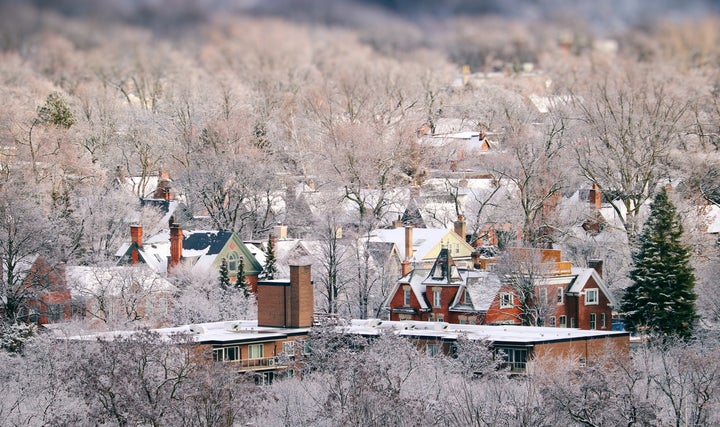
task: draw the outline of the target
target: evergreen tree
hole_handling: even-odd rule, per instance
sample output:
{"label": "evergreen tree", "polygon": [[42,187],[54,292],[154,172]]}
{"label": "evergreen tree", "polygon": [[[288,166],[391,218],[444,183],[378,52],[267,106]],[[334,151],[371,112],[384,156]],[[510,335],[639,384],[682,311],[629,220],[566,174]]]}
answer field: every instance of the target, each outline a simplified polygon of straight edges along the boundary
{"label": "evergreen tree", "polygon": [[244,273],[244,259],[241,257],[238,261],[237,279],[235,283],[235,289],[242,292],[246,297],[250,295],[249,284]]}
{"label": "evergreen tree", "polygon": [[219,273],[220,287],[224,290],[230,289],[230,281],[228,264],[227,260],[223,258],[220,266]]}
{"label": "evergreen tree", "polygon": [[638,240],[638,248],[633,254],[633,267],[629,275],[633,283],[627,290],[621,307],[625,314],[625,325],[629,331],[643,331],[664,336],[690,338],[697,315],[694,304],[696,297],[694,291],[695,277],[689,262],[689,251],[680,241],[683,231],[682,226],[675,207],[668,198],[667,193],[664,189],[655,196],[649,217]]}
{"label": "evergreen tree", "polygon": [[274,243],[272,234],[270,234],[268,240],[266,258],[265,269],[264,267],[265,275],[265,279],[274,279],[275,274],[277,273],[276,266],[276,260],[274,252]]}

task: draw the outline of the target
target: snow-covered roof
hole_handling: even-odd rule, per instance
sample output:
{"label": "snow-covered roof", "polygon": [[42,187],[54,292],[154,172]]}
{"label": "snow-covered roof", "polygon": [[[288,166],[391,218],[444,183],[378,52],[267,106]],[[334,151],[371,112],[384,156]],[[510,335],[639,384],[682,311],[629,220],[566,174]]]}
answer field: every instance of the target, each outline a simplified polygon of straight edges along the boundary
{"label": "snow-covered roof", "polygon": [[539,327],[508,325],[497,326],[487,325],[464,325],[439,322],[407,321],[390,321],[374,319],[359,321],[353,321],[349,326],[341,328],[344,332],[354,334],[371,336],[386,333],[391,333],[402,336],[417,337],[431,337],[447,340],[455,340],[461,335],[473,340],[484,340],[495,344],[518,345],[530,345],[561,341],[610,337],[628,336],[629,332],[617,331],[583,330],[572,328]]}
{"label": "snow-covered roof", "polygon": [[572,274],[576,276],[570,288],[567,292],[573,294],[579,294],[586,286],[590,278],[592,277],[599,288],[608,299],[610,304],[614,307],[619,307],[619,305],[612,293],[607,287],[604,280],[600,276],[594,268],[572,267]]}
{"label": "snow-covered roof", "polygon": [[[232,238],[234,233],[223,230],[182,230],[183,235],[182,248],[182,255],[183,262],[190,263],[194,269],[208,269],[212,267],[217,257]],[[167,271],[167,266],[170,255],[170,230],[164,229],[146,239],[138,252],[143,261],[154,270],[162,274]],[[124,257],[133,243],[125,242],[116,253],[116,257]],[[260,264],[255,260],[249,261],[260,269]]]}
{"label": "snow-covered roof", "polygon": [[[468,271],[466,284],[460,289],[449,309],[456,311],[471,311],[475,312],[488,310],[496,297],[502,286],[502,282],[496,274],[485,271]],[[470,295],[471,305],[464,304],[462,296],[466,289]]]}
{"label": "snow-covered roof", "polygon": [[176,292],[176,287],[153,271],[145,266],[122,266],[102,267],[80,266],[69,266],[64,269],[67,284],[72,293],[77,295],[94,294],[101,292],[114,296],[118,296],[132,286],[137,286],[146,291],[157,292]]}
{"label": "snow-covered roof", "polygon": [[[426,259],[428,255],[436,245],[446,239],[446,236],[453,231],[448,229],[440,228],[413,228],[412,235],[413,257],[419,260]],[[403,227],[389,229],[377,229],[370,232],[369,241],[384,242],[392,242],[397,246],[402,259],[406,259],[405,248],[405,231]]]}
{"label": "snow-covered roof", "polygon": [[[161,339],[169,339],[174,336],[185,335],[194,342],[200,344],[222,344],[239,343],[251,341],[274,341],[292,335],[305,335],[309,332],[309,328],[284,328],[258,327],[256,320],[237,320],[184,325],[150,330],[159,334]],[[140,331],[112,331],[71,337],[68,339],[85,340],[103,339],[111,340],[117,337],[130,336]]]}

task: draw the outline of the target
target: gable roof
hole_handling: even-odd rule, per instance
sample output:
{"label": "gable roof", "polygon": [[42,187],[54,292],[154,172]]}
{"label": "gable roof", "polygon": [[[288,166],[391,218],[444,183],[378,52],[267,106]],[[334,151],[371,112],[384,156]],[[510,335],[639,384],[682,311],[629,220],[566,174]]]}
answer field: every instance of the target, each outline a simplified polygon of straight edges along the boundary
{"label": "gable roof", "polygon": [[[204,268],[208,269],[214,266],[219,266],[218,256],[231,248],[239,251],[245,262],[245,274],[250,275],[258,274],[262,271],[262,267],[236,233],[223,230],[195,230],[191,231],[183,230],[182,263],[191,265],[194,269]],[[167,271],[167,266],[170,255],[170,230],[164,229],[145,240],[142,247],[137,249],[140,259],[158,273],[163,274]],[[124,243],[116,254],[120,259],[121,264],[127,263],[131,252],[134,248],[134,243]]]}
{"label": "gable roof", "polygon": [[[442,244],[448,241],[464,246],[468,253],[472,252],[473,248],[451,230],[442,228],[412,228],[412,234],[413,258],[420,260],[432,260],[437,256],[435,251],[439,252]],[[377,229],[370,232],[368,241],[391,242],[397,246],[402,260],[406,258],[405,249],[405,228],[394,228],[392,229]]]}
{"label": "gable roof", "polygon": [[608,299],[610,305],[614,307],[619,307],[618,302],[608,288],[603,280],[594,268],[572,267],[572,274],[576,276],[571,285],[567,293],[578,295],[585,287],[591,277],[593,278],[598,287]]}
{"label": "gable roof", "polygon": [[[479,312],[488,311],[503,285],[498,275],[487,271],[468,271],[466,282],[459,290],[449,307],[450,311],[473,312]],[[470,296],[470,303],[465,303],[462,297],[466,289]]]}

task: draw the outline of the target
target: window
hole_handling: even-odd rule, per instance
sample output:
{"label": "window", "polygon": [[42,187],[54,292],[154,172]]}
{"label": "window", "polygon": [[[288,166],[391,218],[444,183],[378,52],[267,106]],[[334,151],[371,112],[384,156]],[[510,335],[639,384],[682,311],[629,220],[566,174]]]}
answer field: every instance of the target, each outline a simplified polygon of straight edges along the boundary
{"label": "window", "polygon": [[232,347],[225,347],[213,349],[213,361],[234,361],[240,359],[240,354],[239,347],[234,346]]}
{"label": "window", "polygon": [[502,348],[498,348],[496,353],[497,357],[501,357],[503,361],[503,366],[508,368],[512,371],[526,371],[527,355],[527,349]]}
{"label": "window", "polygon": [[409,287],[405,287],[404,290],[404,306],[410,306],[411,300],[411,291]]}
{"label": "window", "polygon": [[572,328],[576,328],[576,322],[574,317],[571,317],[570,320],[570,327]]}
{"label": "window", "polygon": [[238,256],[235,252],[231,252],[228,256],[228,270],[231,272],[236,272],[238,269],[238,260],[239,260]]}
{"label": "window", "polygon": [[563,315],[559,317],[559,326],[565,328],[563,327],[567,327],[567,321],[566,316]]}
{"label": "window", "polygon": [[471,304],[471,300],[469,292],[467,289],[465,289],[463,297],[463,303],[466,304]]}
{"label": "window", "polygon": [[556,318],[555,316],[551,316],[549,319],[549,326],[552,327],[556,327]]}
{"label": "window", "polygon": [[458,316],[459,324],[464,325],[464,324],[468,324],[466,316]]}
{"label": "window", "polygon": [[596,329],[596,313],[591,313],[589,317],[590,317],[590,329]]}
{"label": "window", "polygon": [[457,254],[460,252],[460,245],[457,243],[455,243],[454,248],[454,253]]}
{"label": "window", "polygon": [[598,289],[587,289],[585,292],[585,305],[597,305],[598,303]]}
{"label": "window", "polygon": [[442,290],[440,289],[433,289],[433,307],[439,308],[442,307]]}
{"label": "window", "polygon": [[437,322],[443,322],[444,320],[444,314],[440,313],[437,316]]}
{"label": "window", "polygon": [[283,350],[282,350],[284,354],[290,356],[294,355],[294,342],[292,341],[285,341],[287,342],[283,342]]}
{"label": "window", "polygon": [[430,322],[434,322],[435,320],[435,315],[434,313],[430,313],[428,317],[428,321]]}
{"label": "window", "polygon": [[500,307],[502,308],[506,308],[513,307],[514,297],[512,293],[503,293],[501,294],[500,303]]}
{"label": "window", "polygon": [[262,344],[254,344],[248,346],[248,358],[251,359],[256,359],[263,358],[264,356],[264,345]]}
{"label": "window", "polygon": [[428,343],[426,346],[426,354],[431,357],[434,357],[440,354],[440,348],[441,348],[439,343]]}
{"label": "window", "polygon": [[560,287],[558,287],[557,292],[557,304],[563,304],[564,300],[564,288]]}
{"label": "window", "polygon": [[605,329],[606,327],[606,315],[605,313],[601,313],[600,318],[600,325],[601,329]]}

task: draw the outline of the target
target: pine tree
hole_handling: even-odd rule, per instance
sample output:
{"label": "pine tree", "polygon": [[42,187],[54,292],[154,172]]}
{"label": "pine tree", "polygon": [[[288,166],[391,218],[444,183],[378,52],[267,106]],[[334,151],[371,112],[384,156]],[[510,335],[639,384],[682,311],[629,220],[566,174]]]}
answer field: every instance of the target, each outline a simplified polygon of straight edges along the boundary
{"label": "pine tree", "polygon": [[274,275],[277,273],[276,266],[276,260],[274,252],[274,244],[273,237],[271,234],[268,239],[266,258],[265,269],[265,279],[274,279]]}
{"label": "pine tree", "polygon": [[633,267],[629,275],[633,283],[627,290],[621,307],[625,314],[625,324],[627,329],[634,332],[642,331],[663,336],[690,337],[697,316],[694,304],[696,297],[694,291],[695,277],[689,262],[689,251],[680,241],[683,231],[682,226],[675,207],[668,198],[667,193],[664,189],[655,196],[649,217],[638,240],[638,248],[633,254]]}
{"label": "pine tree", "polygon": [[242,292],[246,297],[250,295],[249,284],[245,276],[244,271],[244,261],[242,257],[238,261],[237,279],[235,283],[235,289]]}
{"label": "pine tree", "polygon": [[223,258],[220,266],[219,273],[220,287],[224,290],[229,289],[230,285],[229,271],[228,264],[227,260]]}

